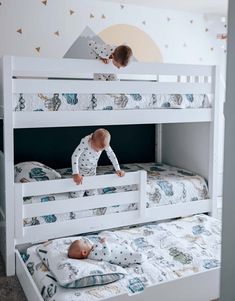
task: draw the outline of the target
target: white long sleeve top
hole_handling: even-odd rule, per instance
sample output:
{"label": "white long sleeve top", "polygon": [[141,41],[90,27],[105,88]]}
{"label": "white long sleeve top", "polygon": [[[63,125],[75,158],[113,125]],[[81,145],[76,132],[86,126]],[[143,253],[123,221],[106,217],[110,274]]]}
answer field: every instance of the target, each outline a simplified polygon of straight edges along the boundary
{"label": "white long sleeve top", "polygon": [[[95,175],[98,162],[99,159],[102,152],[102,151],[96,152],[91,146],[90,141],[92,134],[81,139],[81,141],[73,153],[72,158],[72,170],[73,174],[78,174],[78,173],[85,176],[88,175]],[[110,146],[109,146],[103,150],[107,151],[106,152],[108,157],[113,165],[113,166],[115,170],[116,171],[120,170],[120,168],[117,158],[115,154]]]}

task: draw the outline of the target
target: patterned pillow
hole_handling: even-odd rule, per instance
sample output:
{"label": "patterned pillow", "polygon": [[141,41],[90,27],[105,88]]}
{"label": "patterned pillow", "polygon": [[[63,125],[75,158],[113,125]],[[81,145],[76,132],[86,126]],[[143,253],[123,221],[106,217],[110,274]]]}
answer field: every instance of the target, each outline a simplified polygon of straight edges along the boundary
{"label": "patterned pillow", "polygon": [[121,266],[114,265],[107,262],[87,259],[78,260],[76,259],[71,259],[67,256],[69,245],[75,240],[79,237],[74,237],[72,238],[66,238],[58,239],[39,245],[37,249],[37,252],[43,262],[54,276],[62,287],[71,288],[80,288],[84,287],[101,285],[111,283],[121,279],[125,276],[126,272]]}
{"label": "patterned pillow", "polygon": [[15,182],[18,183],[30,182],[39,181],[49,180],[60,179],[61,175],[53,169],[41,163],[37,162],[29,161],[31,162],[25,162],[19,163],[15,165]]}

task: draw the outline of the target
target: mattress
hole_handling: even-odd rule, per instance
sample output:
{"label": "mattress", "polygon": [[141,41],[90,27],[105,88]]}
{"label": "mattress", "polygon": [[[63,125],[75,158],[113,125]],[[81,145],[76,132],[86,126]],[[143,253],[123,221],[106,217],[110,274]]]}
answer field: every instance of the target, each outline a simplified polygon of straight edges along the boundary
{"label": "mattress", "polygon": [[142,292],[146,287],[157,284],[206,271],[220,266],[221,232],[221,221],[205,215],[202,214],[176,220],[165,223],[153,223],[142,226],[126,228],[112,231],[104,231],[99,234],[107,239],[113,239],[121,244],[125,243],[135,245],[136,249],[146,255],[147,259],[141,265],[136,264],[126,268],[127,276],[121,280],[104,286],[100,286],[77,289],[69,289],[60,287],[57,283],[54,277],[41,261],[36,252],[36,246],[29,248],[26,253],[21,254],[25,263],[45,301],[72,301],[88,301],[105,299],[126,293],[131,294]]}
{"label": "mattress", "polygon": [[60,94],[56,93],[52,94],[25,94],[21,93],[13,95],[14,110],[18,112],[23,111],[69,111],[92,110],[114,110],[137,109],[182,108],[205,108],[210,107],[211,99],[211,95],[199,94],[148,94],[68,94],[64,93]]}
{"label": "mattress", "polygon": [[[125,172],[129,172],[143,170],[147,171],[147,200],[146,204],[147,208],[171,204],[208,199],[208,191],[207,184],[204,178],[187,170],[163,164],[153,163],[138,164],[125,164],[120,166]],[[24,226],[32,226],[46,223],[50,223],[87,217],[126,211],[137,210],[137,203],[132,204],[118,205],[109,207],[105,207],[66,213],[62,214],[54,214],[24,219]],[[60,194],[32,197],[28,197],[23,200],[25,204],[53,201],[58,201],[78,197],[73,193],[60,193]],[[102,194],[106,194],[127,191],[132,191],[137,189],[137,185],[128,185],[130,186],[106,187],[100,189],[95,193]],[[97,175],[114,173],[112,166],[102,166],[97,169]],[[71,178],[71,168],[57,170],[63,178]]]}

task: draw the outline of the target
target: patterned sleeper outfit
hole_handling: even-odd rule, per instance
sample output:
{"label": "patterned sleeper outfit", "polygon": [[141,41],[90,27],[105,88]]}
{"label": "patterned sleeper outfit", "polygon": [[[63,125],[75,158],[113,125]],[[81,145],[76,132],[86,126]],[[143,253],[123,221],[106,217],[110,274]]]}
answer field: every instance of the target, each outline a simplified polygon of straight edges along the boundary
{"label": "patterned sleeper outfit", "polygon": [[[98,162],[99,159],[102,152],[102,151],[97,152],[92,148],[90,144],[90,140],[92,136],[92,134],[82,138],[80,143],[75,150],[72,156],[72,169],[73,175],[76,174],[80,174],[83,176],[95,176],[96,174],[96,170]],[[117,159],[115,154],[110,146],[109,145],[105,150],[108,157],[112,163],[115,170],[116,171],[120,170],[120,167]],[[96,190],[90,190],[85,192],[88,195],[92,195],[96,194]],[[74,194],[77,196],[81,196],[85,193],[83,192]]]}
{"label": "patterned sleeper outfit", "polygon": [[[100,45],[102,44],[98,44],[94,41],[92,40],[88,42],[88,45],[90,49],[90,54],[92,58],[97,59],[103,58],[104,59],[109,59],[110,56],[114,51],[116,47],[117,46],[113,46],[106,44]],[[113,81],[119,80],[115,74],[99,73],[95,73],[94,76],[94,80]]]}
{"label": "patterned sleeper outfit", "polygon": [[141,253],[134,251],[130,246],[115,244],[117,243],[110,243],[100,241],[93,244],[93,248],[88,257],[89,259],[96,260],[101,260],[106,261],[110,263],[123,266],[123,267],[128,266],[132,264],[139,264],[143,262],[143,257]]}

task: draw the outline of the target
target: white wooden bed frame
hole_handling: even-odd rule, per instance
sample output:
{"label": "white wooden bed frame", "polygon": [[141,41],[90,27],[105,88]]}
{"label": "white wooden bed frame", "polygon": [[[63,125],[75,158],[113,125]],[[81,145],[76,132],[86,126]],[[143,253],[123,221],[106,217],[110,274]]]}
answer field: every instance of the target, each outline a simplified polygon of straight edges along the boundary
{"label": "white wooden bed frame", "polygon": [[[135,224],[137,224],[207,212],[216,217],[217,212],[218,138],[219,110],[219,71],[217,66],[184,65],[149,63],[133,63],[125,69],[117,69],[110,65],[106,66],[97,61],[65,59],[44,59],[4,56],[0,62],[0,116],[3,120],[4,128],[4,152],[0,152],[0,216],[1,252],[5,260],[7,275],[12,275],[16,273],[22,285],[28,300],[33,301],[43,300],[19,254],[18,248],[25,244],[29,244],[59,237]],[[129,173],[123,178],[119,178],[115,175],[105,175],[85,178],[82,186],[75,185],[71,179],[26,183],[19,184],[14,183],[14,129],[29,128],[79,126],[98,125],[141,124],[156,124],[156,161],[161,163],[162,155],[162,126],[166,123],[208,123],[210,127],[208,178],[210,199],[180,204],[162,206],[150,209],[146,208],[146,172],[142,171]],[[188,109],[155,109],[110,111],[44,112],[13,112],[13,93],[77,93],[82,93],[114,93],[203,94],[212,93],[214,97],[212,108]],[[111,299],[115,301],[128,300],[155,300],[157,295],[158,300],[191,301],[202,301],[217,298],[219,294],[219,269],[212,270],[177,280],[163,283],[146,289],[143,294],[130,297],[123,295]],[[38,225],[29,227],[23,227],[23,218],[94,208],[134,202],[139,203],[138,210],[100,216],[89,217],[77,220]],[[35,204],[23,204],[23,197],[73,191],[81,189],[126,185],[138,184],[138,190],[113,194],[86,197],[86,203],[82,199],[77,199]],[[117,73],[122,80],[113,82],[92,81],[93,73]]]}

